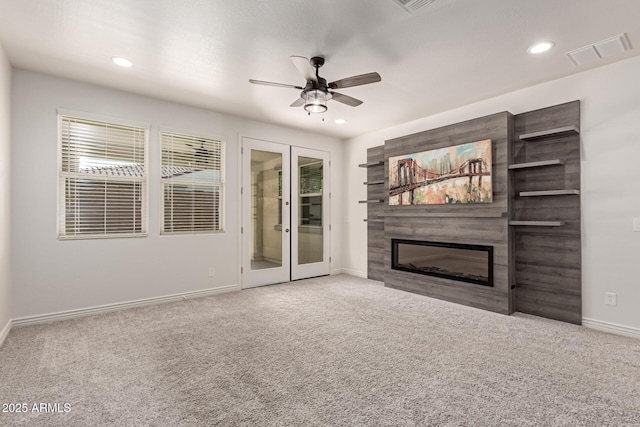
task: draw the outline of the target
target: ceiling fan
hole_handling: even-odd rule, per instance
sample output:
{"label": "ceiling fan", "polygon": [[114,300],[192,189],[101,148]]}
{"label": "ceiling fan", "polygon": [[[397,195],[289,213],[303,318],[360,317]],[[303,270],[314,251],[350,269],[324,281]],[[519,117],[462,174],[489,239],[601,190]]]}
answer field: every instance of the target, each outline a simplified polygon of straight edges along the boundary
{"label": "ceiling fan", "polygon": [[196,166],[208,165],[210,163],[211,157],[214,152],[213,150],[210,150],[205,147],[205,140],[199,140],[200,144],[200,148],[192,144],[188,143],[184,144],[194,150],[194,159]]}
{"label": "ceiling fan", "polygon": [[309,59],[299,56],[291,56],[291,60],[296,67],[306,79],[306,83],[305,87],[250,79],[249,83],[262,85],[297,89],[302,91],[299,98],[294,101],[290,106],[295,107],[303,106],[308,113],[324,113],[327,109],[326,103],[331,99],[353,107],[360,105],[362,101],[352,97],[333,91],[334,90],[373,83],[381,81],[380,75],[375,72],[345,78],[329,83],[323,78],[319,76],[318,69],[324,65],[325,59],[317,56]]}

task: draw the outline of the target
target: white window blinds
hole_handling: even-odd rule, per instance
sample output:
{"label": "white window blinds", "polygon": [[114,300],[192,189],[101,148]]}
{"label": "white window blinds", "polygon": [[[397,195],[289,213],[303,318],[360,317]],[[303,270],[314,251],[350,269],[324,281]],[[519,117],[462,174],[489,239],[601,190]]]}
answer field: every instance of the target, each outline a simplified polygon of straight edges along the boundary
{"label": "white window blinds", "polygon": [[177,233],[215,232],[223,230],[223,216],[224,142],[218,140],[191,136],[168,132],[161,132],[162,154],[162,175],[163,207],[162,234]]}
{"label": "white window blinds", "polygon": [[146,222],[146,128],[60,115],[60,165],[59,174],[60,192],[59,237],[64,238],[118,237],[145,235],[147,231]]}

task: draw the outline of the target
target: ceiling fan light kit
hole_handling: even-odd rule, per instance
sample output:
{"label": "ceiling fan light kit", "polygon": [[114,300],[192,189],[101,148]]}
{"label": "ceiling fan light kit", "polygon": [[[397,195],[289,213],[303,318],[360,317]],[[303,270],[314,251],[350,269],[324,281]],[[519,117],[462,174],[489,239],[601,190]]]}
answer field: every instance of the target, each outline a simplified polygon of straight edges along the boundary
{"label": "ceiling fan light kit", "polygon": [[312,90],[307,92],[303,92],[301,96],[305,99],[305,103],[304,108],[307,112],[312,113],[322,113],[328,110],[327,109],[326,102],[331,99],[331,95],[320,90]]}
{"label": "ceiling fan light kit", "polygon": [[346,78],[329,83],[323,78],[319,76],[319,68],[323,66],[325,61],[323,57],[312,57],[309,61],[307,58],[298,56],[290,56],[294,65],[305,78],[306,84],[304,87],[286,84],[276,83],[250,79],[249,82],[253,84],[297,89],[302,91],[299,98],[289,105],[295,107],[303,106],[304,110],[309,114],[314,113],[323,113],[327,111],[327,102],[332,99],[347,105],[354,107],[362,104],[362,101],[346,95],[337,92],[333,92],[334,89],[345,88],[373,83],[381,81],[381,76],[377,73],[370,73]]}

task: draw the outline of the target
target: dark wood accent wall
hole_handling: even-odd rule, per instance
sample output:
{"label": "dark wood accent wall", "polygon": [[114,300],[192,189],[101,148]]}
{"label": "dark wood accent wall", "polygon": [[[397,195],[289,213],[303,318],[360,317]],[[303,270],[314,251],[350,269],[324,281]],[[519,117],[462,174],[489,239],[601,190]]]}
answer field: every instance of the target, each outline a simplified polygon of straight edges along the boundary
{"label": "dark wood accent wall", "polygon": [[[373,223],[369,223],[369,242],[370,248],[369,277],[379,277],[381,272],[386,286],[493,311],[508,314],[513,312],[510,281],[508,208],[510,201],[508,162],[513,123],[513,117],[508,111],[457,124],[386,141],[384,147],[384,204],[369,204],[369,219],[380,216],[384,217],[383,240],[378,240],[379,231]],[[491,138],[493,165],[492,169],[493,203],[486,204],[388,206],[389,177],[388,172],[390,157],[452,146]],[[489,287],[440,278],[414,274],[391,269],[391,243],[392,238],[489,245],[494,247],[494,287]],[[368,153],[368,162],[376,159],[377,151],[371,149]],[[368,198],[377,196],[370,185]],[[381,264],[379,253],[381,244],[384,256]],[[369,179],[373,179],[373,168],[369,168],[370,174]]]}
{"label": "dark wood accent wall", "polygon": [[[506,314],[517,311],[577,324],[581,323],[581,224],[580,199],[580,102],[576,101],[516,115],[506,112],[386,141],[384,145],[369,149],[367,155],[367,189],[368,223],[368,277],[377,280],[384,280],[386,286]],[[492,139],[493,178],[493,204],[484,204],[388,206],[389,157],[453,146],[485,139]],[[392,238],[489,245],[494,246],[494,287],[488,287],[415,274],[391,269],[391,242]]]}
{"label": "dark wood accent wall", "polygon": [[[511,174],[514,185],[514,194],[511,213],[511,222],[519,225],[514,226],[515,264],[515,302],[517,311],[577,324],[581,324],[581,232],[580,193],[580,101],[568,103],[521,114],[515,116],[515,134]],[[513,170],[513,165],[525,165],[519,168]],[[537,162],[547,162],[541,166]],[[525,225],[538,223],[542,225]]]}

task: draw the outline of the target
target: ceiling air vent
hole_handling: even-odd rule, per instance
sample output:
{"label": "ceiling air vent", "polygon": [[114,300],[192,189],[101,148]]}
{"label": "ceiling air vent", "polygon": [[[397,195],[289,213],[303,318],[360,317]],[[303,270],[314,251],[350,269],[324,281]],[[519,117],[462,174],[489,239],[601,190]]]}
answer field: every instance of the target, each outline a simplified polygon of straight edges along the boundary
{"label": "ceiling air vent", "polygon": [[626,33],[618,35],[565,53],[567,56],[574,65],[579,66],[587,64],[619,54],[631,49],[631,45]]}
{"label": "ceiling air vent", "polygon": [[421,8],[430,4],[436,0],[392,0],[397,4],[402,7],[405,11],[411,14],[415,13]]}

